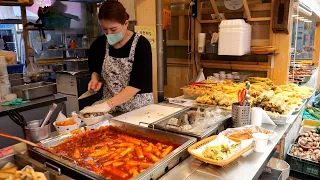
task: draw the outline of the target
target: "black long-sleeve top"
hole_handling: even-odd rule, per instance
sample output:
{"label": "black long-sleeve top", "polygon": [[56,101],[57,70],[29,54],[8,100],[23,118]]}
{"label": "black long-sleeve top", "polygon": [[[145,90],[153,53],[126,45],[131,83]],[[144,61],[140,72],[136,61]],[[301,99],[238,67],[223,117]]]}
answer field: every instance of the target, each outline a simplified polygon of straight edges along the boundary
{"label": "black long-sleeve top", "polygon": [[[133,65],[132,70],[130,77],[129,85],[136,88],[140,90],[138,94],[147,93],[152,93],[152,55],[151,46],[148,40],[144,37],[140,36],[136,46]],[[95,72],[101,76],[102,67],[106,51],[106,38],[104,34],[95,40],[90,47],[88,59],[90,73]],[[130,39],[122,48],[116,49],[112,46],[109,46],[109,56],[120,58],[125,58],[129,57],[130,50],[135,36],[135,33]]]}

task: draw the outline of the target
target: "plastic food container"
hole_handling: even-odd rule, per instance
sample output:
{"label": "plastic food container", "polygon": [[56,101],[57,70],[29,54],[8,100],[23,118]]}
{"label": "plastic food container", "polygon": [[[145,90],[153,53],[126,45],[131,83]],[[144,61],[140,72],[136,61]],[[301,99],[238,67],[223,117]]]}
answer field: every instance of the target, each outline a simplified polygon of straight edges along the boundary
{"label": "plastic food container", "polygon": [[282,160],[275,158],[271,158],[267,165],[269,167],[273,169],[279,170],[282,171],[282,180],[286,180],[289,176],[290,170],[290,165],[286,162]]}
{"label": "plastic food container", "polygon": [[[244,20],[240,19],[236,19],[234,20],[223,20],[220,25],[219,28],[219,37],[218,54],[221,55],[226,55],[241,56],[247,54],[251,52],[251,25],[246,23]],[[232,39],[232,41],[229,40]]]}
{"label": "plastic food container", "polygon": [[79,118],[88,126],[99,123],[99,122],[103,121],[106,117],[106,115],[99,116],[95,117],[91,117],[87,118],[83,117],[80,113]]}
{"label": "plastic food container", "polygon": [[58,126],[55,121],[53,124],[60,135],[61,134],[68,133],[74,130],[79,128],[81,124],[81,120],[77,119],[79,118],[74,118],[74,120],[76,123],[72,125],[62,126]]}
{"label": "plastic food container", "polygon": [[254,150],[257,152],[264,152],[265,148],[267,145],[269,137],[269,135],[262,133],[255,133],[253,134],[252,135],[255,143]]}
{"label": "plastic food container", "polygon": [[315,127],[320,125],[320,120],[303,120],[301,124],[301,126],[308,126]]}

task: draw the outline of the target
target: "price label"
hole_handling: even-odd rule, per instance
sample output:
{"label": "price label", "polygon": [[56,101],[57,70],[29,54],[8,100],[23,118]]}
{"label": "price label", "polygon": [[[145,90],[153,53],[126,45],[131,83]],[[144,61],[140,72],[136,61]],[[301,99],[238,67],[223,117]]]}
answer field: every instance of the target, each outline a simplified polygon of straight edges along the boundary
{"label": "price label", "polygon": [[152,48],[155,48],[156,42],[156,27],[150,26],[135,26],[135,32],[141,35],[142,35],[149,40],[150,43]]}
{"label": "price label", "polygon": [[12,147],[5,147],[7,148],[0,149],[0,157],[3,157],[11,154],[15,152],[14,151]]}

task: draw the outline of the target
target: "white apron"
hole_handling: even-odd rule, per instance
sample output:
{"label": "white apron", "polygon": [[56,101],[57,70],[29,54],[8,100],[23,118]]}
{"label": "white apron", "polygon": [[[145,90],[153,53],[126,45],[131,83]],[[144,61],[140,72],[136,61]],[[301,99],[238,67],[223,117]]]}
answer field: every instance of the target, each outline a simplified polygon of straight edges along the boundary
{"label": "white apron", "polygon": [[[106,46],[106,52],[102,68],[101,74],[104,81],[103,92],[103,99],[107,99],[111,98],[116,95],[127,87],[129,83],[133,65],[136,46],[139,39],[140,35],[136,34],[132,43],[132,45],[130,50],[129,57],[125,58],[118,58],[109,56],[109,45],[107,41]],[[142,107],[154,103],[153,97],[153,93],[146,93],[144,94],[139,94],[135,95],[132,99],[125,103],[116,107],[114,111],[119,111],[125,113]],[[141,77],[142,82],[144,77]]]}

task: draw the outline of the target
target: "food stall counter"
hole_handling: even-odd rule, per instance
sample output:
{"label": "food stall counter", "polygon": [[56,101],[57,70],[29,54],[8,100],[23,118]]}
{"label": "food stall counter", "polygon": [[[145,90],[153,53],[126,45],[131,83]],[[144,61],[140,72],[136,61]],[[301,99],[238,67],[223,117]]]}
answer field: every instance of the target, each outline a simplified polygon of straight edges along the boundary
{"label": "food stall counter", "polygon": [[67,97],[63,95],[59,94],[53,94],[55,95],[40,98],[31,100],[31,102],[25,104],[12,106],[0,106],[0,117],[5,116],[7,116],[7,111],[14,110],[18,111],[19,112],[26,111],[42,107],[50,105],[53,103],[57,103],[56,104],[63,102],[67,100]]}
{"label": "food stall counter", "polygon": [[161,178],[162,180],[169,179],[189,180],[194,179],[200,180],[211,179],[239,179],[241,176],[241,179],[258,179],[263,170],[268,162],[275,152],[275,148],[278,143],[282,137],[286,134],[288,130],[290,125],[286,124],[276,126],[264,124],[263,123],[262,127],[276,132],[276,136],[269,140],[268,144],[263,153],[252,152],[245,157],[242,157],[226,166],[221,167],[208,164],[196,159],[191,156],[178,165],[173,169],[166,174]]}

